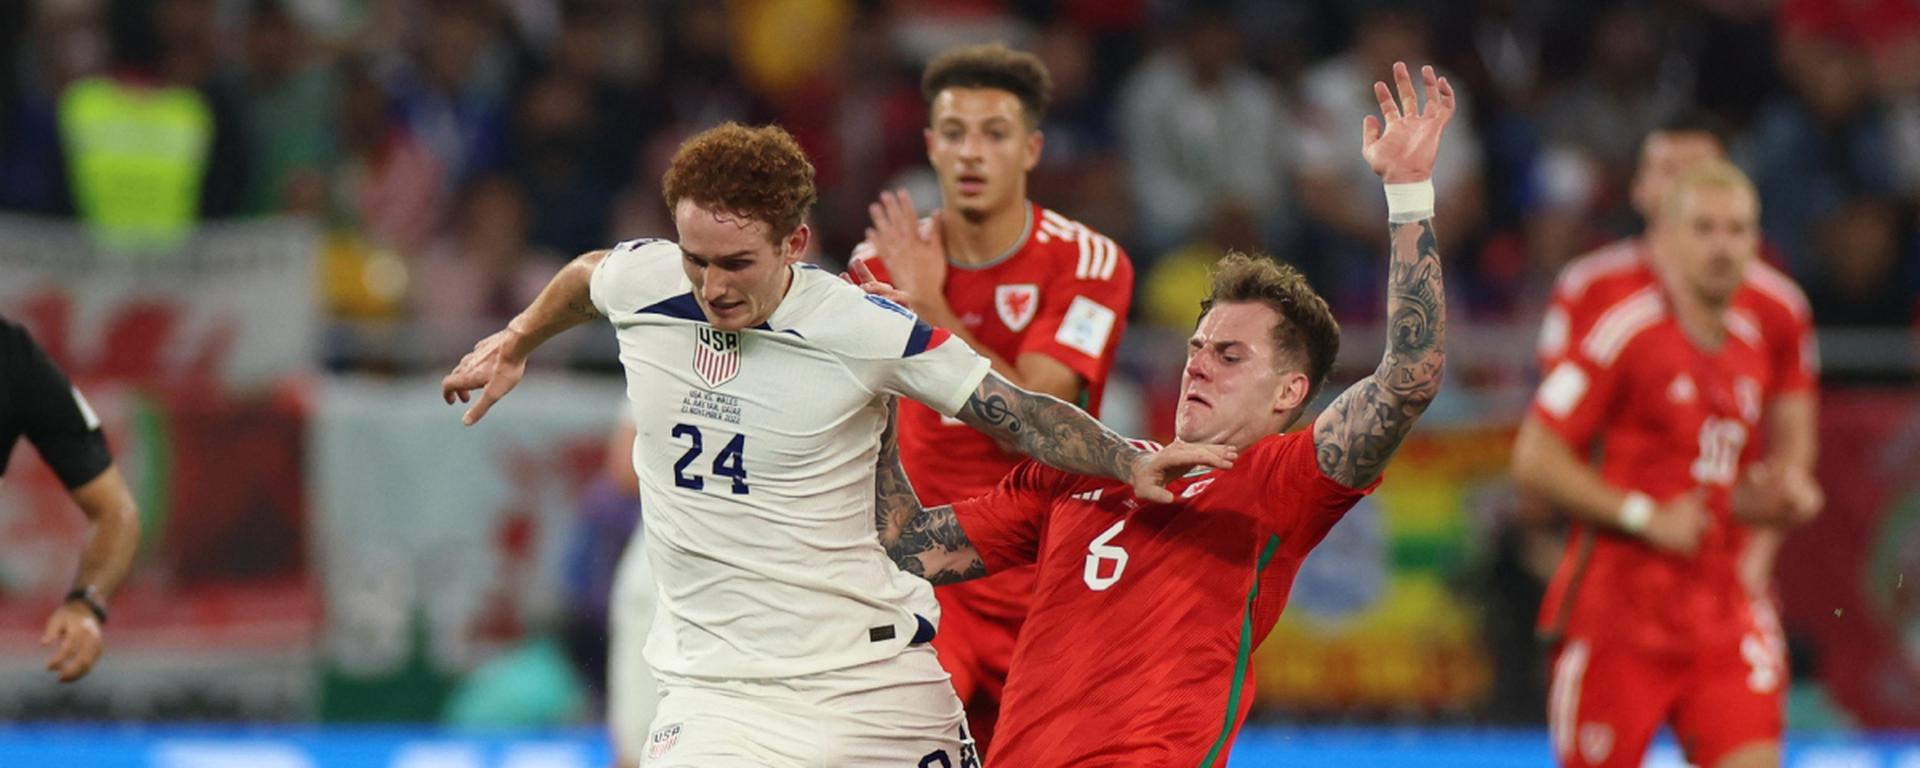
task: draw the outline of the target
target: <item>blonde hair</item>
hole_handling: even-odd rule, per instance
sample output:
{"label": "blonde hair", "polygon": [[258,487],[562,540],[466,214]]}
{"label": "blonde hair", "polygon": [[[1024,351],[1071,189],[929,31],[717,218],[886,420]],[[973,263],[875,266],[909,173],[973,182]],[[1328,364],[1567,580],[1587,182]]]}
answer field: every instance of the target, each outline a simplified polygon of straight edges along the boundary
{"label": "blonde hair", "polygon": [[1678,175],[1668,187],[1660,203],[1660,213],[1663,218],[1670,218],[1679,215],[1685,204],[1687,195],[1698,189],[1736,190],[1744,193],[1753,199],[1757,217],[1760,201],[1756,188],[1748,175],[1733,163],[1723,160],[1699,162]]}

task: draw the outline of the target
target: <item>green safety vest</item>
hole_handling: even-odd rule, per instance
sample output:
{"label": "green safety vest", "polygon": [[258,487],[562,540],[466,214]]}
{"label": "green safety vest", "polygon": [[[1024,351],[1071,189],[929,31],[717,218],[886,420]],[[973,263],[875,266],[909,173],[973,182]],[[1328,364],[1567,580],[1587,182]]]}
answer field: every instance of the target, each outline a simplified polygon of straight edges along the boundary
{"label": "green safety vest", "polygon": [[212,115],[204,98],[194,89],[173,86],[161,87],[128,86],[107,77],[93,77],[74,82],[62,95],[59,110],[60,131],[67,151],[71,184],[80,215],[107,246],[119,248],[164,248],[173,246],[191,232],[197,219],[201,186],[213,136]]}

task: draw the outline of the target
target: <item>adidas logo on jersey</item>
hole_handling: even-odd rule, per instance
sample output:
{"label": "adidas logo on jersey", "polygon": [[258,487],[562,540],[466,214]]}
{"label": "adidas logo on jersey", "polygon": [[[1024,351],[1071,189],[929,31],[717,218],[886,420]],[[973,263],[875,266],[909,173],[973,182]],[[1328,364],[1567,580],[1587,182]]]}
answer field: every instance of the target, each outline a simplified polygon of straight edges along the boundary
{"label": "adidas logo on jersey", "polygon": [[1190,485],[1181,492],[1180,498],[1185,499],[1190,499],[1195,497],[1201,493],[1214,482],[1215,478],[1209,478],[1197,481]]}
{"label": "adidas logo on jersey", "polygon": [[1102,495],[1104,489],[1094,489],[1094,490],[1073,494],[1070,498],[1091,503],[1098,502]]}

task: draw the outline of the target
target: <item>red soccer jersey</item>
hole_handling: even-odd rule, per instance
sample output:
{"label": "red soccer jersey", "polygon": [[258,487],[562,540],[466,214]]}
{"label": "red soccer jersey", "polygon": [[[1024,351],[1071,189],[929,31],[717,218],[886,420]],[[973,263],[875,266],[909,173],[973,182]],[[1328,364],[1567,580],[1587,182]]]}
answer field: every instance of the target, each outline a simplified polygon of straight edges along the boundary
{"label": "red soccer jersey", "polygon": [[1702,350],[1684,335],[1657,284],[1646,273],[1639,288],[1613,302],[1567,344],[1541,384],[1532,407],[1532,415],[1582,455],[1598,445],[1603,478],[1611,485],[1662,500],[1684,493],[1701,493],[1713,519],[1692,559],[1658,552],[1641,540],[1576,522],[1559,568],[1549,586],[1538,622],[1542,633],[1621,642],[1653,651],[1691,649],[1736,635],[1752,627],[1748,598],[1735,567],[1750,530],[1731,519],[1730,491],[1740,473],[1757,455],[1755,436],[1773,386],[1795,378],[1779,374],[1757,321],[1744,306],[1730,309],[1726,339],[1718,350]]}
{"label": "red soccer jersey", "polygon": [[[1049,209],[1031,203],[1027,232],[1015,249],[985,266],[950,265],[944,289],[945,299],[970,335],[989,351],[1011,362],[1028,353],[1044,354],[1065,364],[1087,382],[1076,405],[1096,416],[1118,343],[1124,332],[1133,289],[1133,268],[1125,252],[1110,239]],[[1020,455],[1003,451],[991,438],[916,402],[901,401],[898,414],[900,458],[920,499],[930,507],[988,493],[1021,459]],[[970,607],[1014,621],[1025,612],[1031,581],[1015,577],[959,585]],[[887,280],[883,265],[864,246],[856,250],[854,260],[865,262],[879,280]]]}
{"label": "red soccer jersey", "polygon": [[1018,643],[1003,701],[993,762],[1013,766],[1107,766],[1222,765],[1253,698],[1251,655],[1281,614],[1300,563],[1339,518],[1373,488],[1349,489],[1324,476],[1317,466],[1310,430],[1266,437],[1242,452],[1233,469],[1188,476],[1168,486],[1179,498],[1174,504],[1140,504],[1126,484],[1072,475],[1031,462],[1023,463],[988,495],[954,505],[958,519],[991,571],[1038,563],[1033,605]]}
{"label": "red soccer jersey", "polygon": [[[1551,303],[1543,323],[1537,350],[1541,371],[1548,371],[1564,352],[1570,339],[1585,333],[1607,308],[1656,281],[1640,238],[1626,238],[1575,259],[1564,268],[1554,284]],[[1748,322],[1761,337],[1775,377],[1766,387],[1770,395],[1811,391],[1818,380],[1818,353],[1809,304],[1803,292],[1792,279],[1765,262],[1755,262],[1731,304],[1738,311],[1736,322]]]}

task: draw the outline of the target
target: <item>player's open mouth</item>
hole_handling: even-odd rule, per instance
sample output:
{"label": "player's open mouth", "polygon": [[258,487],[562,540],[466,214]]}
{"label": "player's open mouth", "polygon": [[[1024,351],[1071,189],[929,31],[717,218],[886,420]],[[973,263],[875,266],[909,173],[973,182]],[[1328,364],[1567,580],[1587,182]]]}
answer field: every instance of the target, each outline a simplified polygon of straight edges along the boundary
{"label": "player's open mouth", "polygon": [[1194,393],[1188,393],[1183,399],[1184,401],[1198,404],[1207,407],[1211,407],[1211,404],[1206,399],[1199,395]]}

